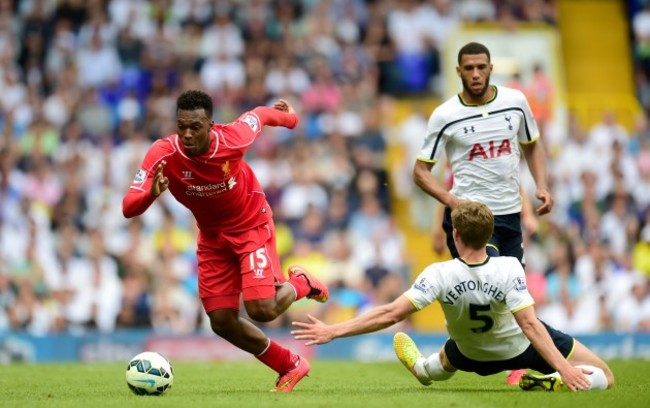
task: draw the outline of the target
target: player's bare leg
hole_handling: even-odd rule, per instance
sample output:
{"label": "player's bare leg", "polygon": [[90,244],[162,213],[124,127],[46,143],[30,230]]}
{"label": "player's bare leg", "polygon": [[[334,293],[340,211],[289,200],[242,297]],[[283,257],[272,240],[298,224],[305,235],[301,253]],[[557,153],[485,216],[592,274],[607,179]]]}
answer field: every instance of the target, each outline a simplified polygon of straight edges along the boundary
{"label": "player's bare leg", "polygon": [[[281,392],[290,392],[300,380],[309,374],[310,368],[309,362],[304,358],[295,354],[266,337],[262,331],[247,320],[240,318],[238,310],[225,308],[212,311],[208,313],[213,331],[234,345],[254,355],[259,360],[277,372],[279,376],[272,391]],[[262,322],[272,321],[280,315],[295,301],[304,297],[308,297],[320,302],[325,302],[329,296],[327,288],[303,268],[296,266],[289,269],[289,280],[275,285],[274,294],[267,298],[245,300],[244,305],[249,317],[254,320]]]}
{"label": "player's bare leg", "polygon": [[250,318],[256,321],[263,322],[268,322],[273,320],[284,312],[296,299],[296,293],[292,287],[286,283],[284,284],[277,284],[275,297],[266,299],[261,299],[244,301],[244,305]]}
{"label": "player's bare leg", "polygon": [[262,353],[268,344],[268,338],[259,328],[249,321],[240,317],[238,310],[230,309],[218,309],[208,313],[211,326],[214,333],[241,349],[255,355]]}
{"label": "player's bare leg", "polygon": [[[259,360],[278,373],[279,377],[272,391],[281,392],[290,392],[301,379],[308,375],[310,368],[309,362],[302,357],[295,354],[271,340],[257,327],[247,320],[240,317],[238,311],[234,309],[218,309],[208,313],[212,329],[215,333],[237,347],[252,354]],[[289,298],[293,298],[293,290],[289,288],[290,294]],[[281,298],[285,298],[284,293]]]}

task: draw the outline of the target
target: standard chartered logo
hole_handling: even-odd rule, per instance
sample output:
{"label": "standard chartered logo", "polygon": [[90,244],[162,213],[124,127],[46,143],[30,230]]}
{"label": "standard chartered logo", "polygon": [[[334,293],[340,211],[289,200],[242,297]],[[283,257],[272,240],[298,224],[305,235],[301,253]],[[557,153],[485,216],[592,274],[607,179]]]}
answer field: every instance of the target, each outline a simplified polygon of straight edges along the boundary
{"label": "standard chartered logo", "polygon": [[228,181],[224,181],[219,183],[212,183],[204,185],[188,185],[185,194],[188,196],[207,197],[223,193],[227,191],[232,190],[237,183],[233,176]]}

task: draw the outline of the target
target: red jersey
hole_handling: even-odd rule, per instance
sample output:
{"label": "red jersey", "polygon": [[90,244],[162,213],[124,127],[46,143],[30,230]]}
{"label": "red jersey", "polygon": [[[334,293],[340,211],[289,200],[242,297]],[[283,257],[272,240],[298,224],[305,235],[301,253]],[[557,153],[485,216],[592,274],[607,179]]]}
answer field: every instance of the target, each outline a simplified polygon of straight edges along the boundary
{"label": "red jersey", "polygon": [[298,124],[298,116],[267,107],[259,107],[242,115],[235,121],[228,124],[215,124],[210,131],[210,149],[202,156],[189,156],[185,154],[182,143],[176,134],[156,141],[149,149],[123,201],[123,215],[128,218],[142,214],[156,199],[149,193],[156,168],[161,160],[167,161],[162,173],[169,179],[168,189],[175,198],[192,212],[200,230],[237,231],[247,230],[267,222],[272,216],[272,212],[258,180],[250,167],[244,160],[244,155],[265,125],[293,128]]}

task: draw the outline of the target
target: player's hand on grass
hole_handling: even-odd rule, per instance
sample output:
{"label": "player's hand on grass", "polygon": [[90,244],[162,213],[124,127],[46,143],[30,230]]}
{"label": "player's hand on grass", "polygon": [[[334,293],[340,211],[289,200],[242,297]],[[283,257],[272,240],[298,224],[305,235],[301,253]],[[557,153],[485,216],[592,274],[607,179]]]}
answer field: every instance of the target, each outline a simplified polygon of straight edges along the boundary
{"label": "player's hand on grass", "polygon": [[169,184],[169,179],[163,175],[163,171],[165,164],[166,166],[166,161],[162,160],[158,165],[154,174],[153,181],[150,192],[151,195],[157,197],[168,188]]}
{"label": "player's hand on grass", "polygon": [[309,340],[305,344],[308,346],[313,345],[324,344],[329,342],[335,338],[330,326],[324,323],[318,319],[308,314],[307,316],[311,323],[293,321],[292,325],[302,328],[299,330],[292,330],[291,333],[296,340]]}
{"label": "player's hand on grass", "polygon": [[542,205],[536,209],[537,215],[544,215],[548,213],[552,210],[554,204],[554,200],[551,194],[546,188],[541,188],[536,190],[536,198],[542,201]]}
{"label": "player's hand on grass", "polygon": [[273,105],[273,108],[290,114],[295,114],[295,111],[291,104],[287,101],[283,99],[281,99]]}
{"label": "player's hand on grass", "polygon": [[592,371],[584,368],[571,366],[571,367],[559,373],[561,377],[563,384],[571,390],[575,392],[576,391],[587,390],[591,386],[591,382],[584,374],[592,374]]}

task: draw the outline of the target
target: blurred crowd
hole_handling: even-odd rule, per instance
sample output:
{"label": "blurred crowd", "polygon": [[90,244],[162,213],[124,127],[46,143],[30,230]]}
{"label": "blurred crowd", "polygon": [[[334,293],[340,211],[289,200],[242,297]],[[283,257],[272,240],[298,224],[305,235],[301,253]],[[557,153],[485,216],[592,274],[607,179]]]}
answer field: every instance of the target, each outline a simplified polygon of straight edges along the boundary
{"label": "blurred crowd", "polygon": [[[294,263],[303,264],[331,287],[332,299],[324,306],[300,301],[272,325],[285,326],[295,316],[307,311],[330,321],[352,316],[375,304],[392,300],[407,288],[413,273],[405,246],[405,238],[392,212],[386,151],[390,143],[404,136],[417,140],[423,138],[426,116],[409,117],[408,130],[400,123],[387,123],[395,99],[417,97],[440,98],[440,59],[447,36],[457,25],[478,20],[496,22],[513,31],[519,22],[556,23],[553,1],[452,0],[0,0],[0,297],[0,331],[22,331],[37,335],[60,332],[111,331],[122,328],[151,328],[161,333],[189,333],[206,328],[196,291],[196,227],[190,214],[166,193],[141,217],[127,221],[121,214],[121,200],[152,141],[175,132],[175,98],[185,89],[202,89],[214,97],[216,122],[229,122],[247,110],[285,97],[295,105],[302,121],[296,130],[266,129],[247,155],[274,209],[283,268]],[[636,131],[629,135],[610,113],[597,128],[584,130],[576,119],[554,136],[549,164],[557,206],[551,217],[526,223],[527,273],[542,317],[557,328],[575,332],[650,330],[650,148],[647,121],[640,119]],[[423,213],[428,226],[434,216]]]}

